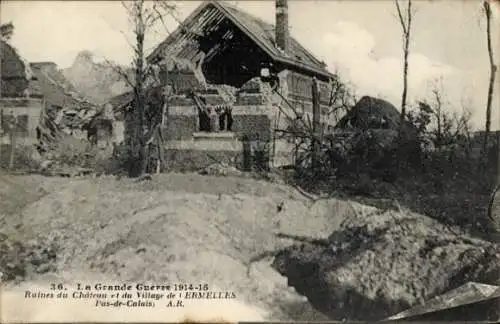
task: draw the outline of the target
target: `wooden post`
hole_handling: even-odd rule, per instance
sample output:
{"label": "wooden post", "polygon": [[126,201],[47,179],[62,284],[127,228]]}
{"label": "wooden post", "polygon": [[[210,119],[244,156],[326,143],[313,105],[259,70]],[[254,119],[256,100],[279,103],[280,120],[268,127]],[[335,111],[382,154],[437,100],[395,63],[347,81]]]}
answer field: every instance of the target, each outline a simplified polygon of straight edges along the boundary
{"label": "wooden post", "polygon": [[320,123],[320,99],[319,84],[317,79],[313,77],[312,88],[313,120],[313,127],[312,150],[312,166],[313,170],[317,169],[318,165],[319,145],[320,145],[319,141]]}
{"label": "wooden post", "polygon": [[166,73],[165,80],[165,85],[163,89],[163,100],[161,120],[161,125],[158,131],[158,155],[157,173],[163,172],[166,167],[165,161],[166,157],[165,150],[166,150],[165,146],[168,140],[168,132],[163,130],[168,127],[169,109],[169,102],[173,89],[168,83],[169,74],[168,76],[168,70],[166,67],[165,72]]}
{"label": "wooden post", "polygon": [[163,164],[163,145],[166,145],[165,144],[162,139],[163,139],[163,131],[165,124],[165,115],[167,108],[167,102],[168,98],[163,100],[165,101],[162,106],[161,121],[160,126],[156,135],[157,145],[157,152],[158,156],[156,168],[156,173],[158,174],[162,172]]}
{"label": "wooden post", "polygon": [[17,126],[17,123],[16,116],[12,116],[10,134],[10,140],[11,150],[10,154],[9,165],[8,167],[11,171],[14,167],[16,149]]}
{"label": "wooden post", "polygon": [[252,155],[251,148],[251,143],[249,138],[245,135],[242,140],[243,154],[243,170],[246,171],[251,171],[252,166],[252,162],[251,160],[252,158],[251,153]]}

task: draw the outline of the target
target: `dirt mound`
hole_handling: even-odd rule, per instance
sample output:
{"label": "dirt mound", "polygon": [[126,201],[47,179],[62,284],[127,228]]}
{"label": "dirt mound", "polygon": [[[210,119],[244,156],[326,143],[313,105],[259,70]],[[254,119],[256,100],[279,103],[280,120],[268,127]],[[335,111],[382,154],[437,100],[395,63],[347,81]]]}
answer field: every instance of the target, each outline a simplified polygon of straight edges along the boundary
{"label": "dirt mound", "polygon": [[[407,213],[382,212],[374,208],[337,199],[322,199],[313,203],[290,187],[250,179],[182,174],[154,176],[150,181],[136,182],[129,179],[116,180],[112,177],[73,179],[33,177],[17,177],[3,196],[19,195],[19,202],[12,214],[4,215],[4,224],[10,224],[10,236],[17,242],[47,242],[46,246],[35,243],[35,256],[22,255],[25,260],[18,268],[29,268],[33,261],[51,265],[47,271],[57,278],[50,280],[69,282],[97,276],[108,282],[118,281],[160,283],[166,282],[207,283],[214,289],[235,292],[239,306],[250,308],[248,317],[238,320],[326,320],[325,316],[314,309],[298,292],[306,296],[316,308],[333,317],[347,317],[381,308],[373,317],[379,317],[420,301],[449,287],[451,283],[482,277],[492,281],[500,269],[486,259],[496,258],[494,245],[459,234],[426,217]],[[317,243],[287,248],[293,241],[277,232],[317,238]],[[272,269],[270,258],[255,258],[275,255],[275,251],[284,251],[276,257],[275,266],[288,280]],[[17,251],[23,251],[25,245],[17,243],[5,250],[13,251],[8,258],[15,259]],[[92,314],[81,310],[78,320],[99,321]],[[37,192],[38,188],[43,188],[43,195],[30,196],[22,192]],[[476,270],[467,278],[467,266]],[[39,275],[34,267],[33,280]],[[15,313],[24,314],[18,308]]]}
{"label": "dirt mound", "polygon": [[412,306],[422,304],[425,300],[470,281],[486,283],[497,283],[500,270],[500,249],[493,244],[469,237],[424,216],[408,213],[375,210],[366,214],[360,214],[343,224],[326,239],[318,242],[298,245],[287,248],[278,255],[273,265],[280,273],[288,277],[288,283],[308,298],[315,307],[334,319],[365,320],[379,320]]}
{"label": "dirt mound", "polygon": [[[136,183],[127,179],[117,180],[110,178],[82,179],[67,179],[65,187],[29,204],[17,217],[21,225],[15,237],[21,241],[50,239],[62,242],[56,258],[54,275],[68,274],[65,280],[72,281],[71,273],[89,273],[102,275],[108,281],[148,282],[153,283],[174,282],[207,283],[215,290],[234,291],[239,303],[258,310],[260,315],[253,315],[246,320],[278,319],[283,320],[301,320],[324,319],[323,315],[312,308],[304,298],[288,287],[285,279],[270,268],[268,260],[250,264],[252,258],[270,249],[283,249],[290,241],[275,238],[274,231],[298,231],[305,235],[325,234],[333,229],[325,215],[330,205],[321,203],[309,208],[308,201],[288,188],[273,185],[260,181],[227,177],[207,177],[186,174],[161,177],[146,182]],[[311,226],[303,226],[303,217],[308,217]]]}

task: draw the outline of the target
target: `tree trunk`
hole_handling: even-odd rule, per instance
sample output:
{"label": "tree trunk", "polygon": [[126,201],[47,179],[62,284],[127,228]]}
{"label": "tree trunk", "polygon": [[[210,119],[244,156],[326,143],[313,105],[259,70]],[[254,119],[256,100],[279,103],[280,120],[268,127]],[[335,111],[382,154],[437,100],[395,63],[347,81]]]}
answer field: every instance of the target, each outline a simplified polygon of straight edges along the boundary
{"label": "tree trunk", "polygon": [[485,132],[483,142],[483,155],[486,161],[488,156],[487,152],[488,148],[488,141],[490,132],[491,124],[491,108],[493,96],[494,85],[497,67],[496,66],[493,59],[493,53],[491,41],[491,10],[490,5],[488,1],[484,1],[484,8],[486,17],[487,29],[486,33],[487,37],[487,42],[488,52],[490,64],[490,72],[489,85],[487,97],[486,116],[485,128]]}
{"label": "tree trunk", "polygon": [[164,102],[162,104],[162,111],[160,127],[159,127],[156,140],[157,140],[158,157],[156,169],[156,173],[161,173],[163,169],[164,165],[164,146],[165,144],[163,140],[164,138],[163,130],[165,126],[165,115],[167,110],[168,98],[165,98],[169,94],[164,94]]}
{"label": "tree trunk", "polygon": [[14,124],[10,132],[10,139],[11,149],[9,163],[9,168],[11,171],[14,167],[15,158],[16,144],[16,138],[17,124]]}
{"label": "tree trunk", "polygon": [[144,118],[145,98],[144,81],[145,77],[144,64],[144,48],[145,24],[143,14],[143,10],[144,0],[134,2],[135,14],[135,32],[136,38],[135,61],[135,81],[134,94],[135,98],[134,103],[134,121],[133,119],[134,135],[132,149],[133,149],[130,166],[129,175],[131,177],[139,177],[146,172],[147,164],[147,152],[144,134]]}
{"label": "tree trunk", "polygon": [[412,8],[412,1],[408,0],[406,20],[404,18],[402,14],[401,9],[399,5],[398,0],[396,0],[396,5],[400,21],[403,31],[404,45],[403,49],[404,53],[403,60],[404,60],[403,73],[403,89],[401,103],[401,111],[399,132],[398,137],[400,141],[402,139],[404,124],[405,124],[406,110],[407,99],[408,83],[408,69],[409,49],[411,36]]}
{"label": "tree trunk", "polygon": [[320,126],[320,94],[319,83],[314,77],[312,85],[312,92],[313,114],[313,121],[312,152],[312,164],[311,162],[313,172],[318,171],[319,163],[318,159],[319,157],[319,150],[320,140],[319,136]]}
{"label": "tree trunk", "polygon": [[399,176],[401,169],[401,164],[404,153],[403,147],[404,143],[404,129],[406,117],[407,94],[408,90],[408,81],[409,51],[411,35],[412,9],[412,0],[408,0],[406,15],[406,17],[404,17],[400,6],[398,0],[395,0],[395,2],[399,18],[403,33],[403,38],[404,42],[403,47],[403,89],[401,101],[401,108],[400,123],[398,131],[396,154],[397,164],[396,172]]}
{"label": "tree trunk", "polygon": [[3,109],[4,108],[0,107],[0,172],[2,171],[3,161],[3,157],[2,153],[3,147],[3,139],[4,135],[3,122],[4,115],[3,114]]}
{"label": "tree trunk", "polygon": [[400,125],[399,130],[399,136],[401,140],[401,138],[403,134],[403,129],[405,120],[406,112],[407,92],[407,88],[408,80],[407,82],[408,74],[408,60],[409,52],[408,54],[409,44],[409,35],[408,33],[405,37],[404,58],[403,81],[403,87],[401,107]]}

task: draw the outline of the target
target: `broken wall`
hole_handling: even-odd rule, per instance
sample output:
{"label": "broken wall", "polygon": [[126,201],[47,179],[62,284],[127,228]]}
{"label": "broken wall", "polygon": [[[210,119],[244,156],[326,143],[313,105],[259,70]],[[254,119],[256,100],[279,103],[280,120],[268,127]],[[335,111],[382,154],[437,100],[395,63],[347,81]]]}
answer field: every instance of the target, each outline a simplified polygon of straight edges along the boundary
{"label": "broken wall", "polygon": [[[36,142],[36,129],[39,124],[44,102],[40,99],[14,98],[0,98],[0,110],[3,116],[2,121],[11,116],[14,116],[18,122],[21,130],[18,134],[19,140],[31,144]],[[2,138],[2,142],[6,144],[9,142],[7,135]]]}
{"label": "broken wall", "polygon": [[[193,76],[191,80],[191,84],[195,84],[195,88],[188,89],[186,90],[194,91],[204,100],[207,106],[213,111],[216,107],[227,105],[232,107],[232,111],[233,123],[231,132],[235,133],[237,138],[247,137],[251,139],[269,139],[271,134],[271,126],[269,118],[269,112],[266,106],[266,99],[261,92],[261,84],[259,80],[254,78],[247,82],[240,88],[233,88],[229,86],[219,85],[209,85],[203,89],[200,84],[195,82],[196,78]],[[166,131],[170,140],[188,140],[193,138],[193,134],[199,132],[198,109],[192,97],[185,92],[177,91],[177,93],[168,100],[168,109],[166,119],[167,120]],[[183,73],[183,81],[187,79],[187,73]],[[180,89],[177,83],[173,88]]]}
{"label": "broken wall", "polygon": [[[312,125],[313,116],[312,91],[313,77],[295,70],[285,69],[278,74],[280,82],[279,92],[281,96],[274,94],[270,94],[271,100],[274,107],[272,116],[273,132],[273,141],[272,145],[273,153],[273,163],[275,167],[293,164],[295,161],[298,149],[296,143],[300,142],[300,140],[283,131],[289,131],[297,126]],[[321,121],[320,126],[324,135],[333,132],[334,127],[341,114],[332,114],[330,105],[332,85],[324,80],[319,80]]]}
{"label": "broken wall", "polygon": [[[270,141],[272,136],[272,121],[270,108],[262,91],[262,85],[259,78],[251,79],[238,88],[227,85],[204,84],[203,80],[199,80],[200,76],[192,72],[183,71],[182,73],[169,73],[168,79],[174,90],[175,94],[169,97],[167,108],[165,112],[165,125],[163,129],[167,141],[166,160],[169,168],[177,169],[195,168],[215,162],[209,156],[217,156],[217,159],[233,164],[241,160],[242,148],[242,140],[246,139],[250,141]],[[200,124],[198,108],[190,92],[195,92],[198,97],[202,98],[206,105],[210,110],[214,128],[213,132],[200,132]],[[230,132],[218,130],[218,116],[215,112],[216,107],[231,106],[232,126]]]}
{"label": "broken wall", "polygon": [[[296,117],[294,109],[303,110],[305,120],[312,119],[312,78],[295,71],[283,70],[278,74],[280,81],[279,95],[274,92],[269,84],[265,84],[257,77],[250,80],[237,90],[234,104],[232,109],[233,123],[232,131],[236,139],[240,140],[245,137],[254,142],[267,142],[272,158],[271,164],[276,167],[294,163],[295,157],[295,142],[282,138],[275,129],[287,129],[294,121]],[[192,141],[197,142],[201,141],[195,135],[199,130],[198,110],[193,101],[188,95],[178,94],[170,98],[165,131],[168,141]],[[226,100],[213,88],[202,89],[201,83],[199,83],[198,92],[205,100],[209,107],[226,104]],[[185,156],[189,161],[198,160],[203,161],[206,152],[197,155],[194,151],[202,149],[193,147],[191,149],[170,147],[170,151],[174,151],[174,156],[169,156],[166,160],[174,158],[181,161],[180,156]],[[321,107],[325,113],[328,109],[330,92],[328,83],[320,81],[321,97]],[[234,152],[240,150],[232,148],[222,155],[234,157]],[[329,120],[323,119],[322,123],[325,128],[329,125]],[[217,145],[213,144],[213,153]],[[191,80],[197,80],[193,75]],[[214,139],[214,141],[221,141],[221,139]]]}

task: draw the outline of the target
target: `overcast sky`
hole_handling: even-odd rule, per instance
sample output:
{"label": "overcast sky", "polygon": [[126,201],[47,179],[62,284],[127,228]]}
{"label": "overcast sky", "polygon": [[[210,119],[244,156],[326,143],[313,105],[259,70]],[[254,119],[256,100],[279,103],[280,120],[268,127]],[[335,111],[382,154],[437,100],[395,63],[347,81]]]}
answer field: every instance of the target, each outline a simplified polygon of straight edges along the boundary
{"label": "overcast sky", "polygon": [[[353,0],[331,1],[319,1],[291,0],[289,4],[289,17],[292,35],[319,58],[325,61],[332,72],[338,72],[343,79],[353,84],[358,96],[372,95],[387,99],[399,107],[402,88],[402,47],[401,30],[393,1],[357,1]],[[486,42],[485,21],[479,0],[436,0],[432,1],[418,0],[413,2],[416,12],[414,16],[409,71],[409,100],[430,98],[429,86],[439,79],[448,109],[459,112],[464,106],[472,111],[474,125],[481,127],[484,121],[489,69]],[[1,6],[1,22],[12,21],[15,27],[12,43],[28,61],[53,61],[62,68],[70,66],[78,52],[85,49],[94,52],[98,58],[104,57],[126,65],[131,61],[132,53],[130,46],[130,26],[125,12],[119,1],[25,1],[3,0]],[[274,19],[274,1],[229,1],[242,9],[272,23]],[[149,36],[146,47],[150,50],[177,26],[176,19],[167,19],[166,27],[159,25]],[[494,4],[493,47],[500,54],[499,4]],[[183,19],[199,5],[201,1],[182,1],[178,3],[178,18]],[[497,82],[494,99],[493,128],[500,129],[500,90]],[[499,54],[496,63],[500,65]]]}

